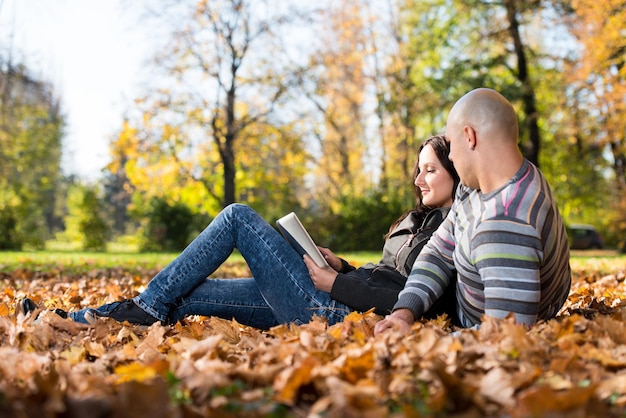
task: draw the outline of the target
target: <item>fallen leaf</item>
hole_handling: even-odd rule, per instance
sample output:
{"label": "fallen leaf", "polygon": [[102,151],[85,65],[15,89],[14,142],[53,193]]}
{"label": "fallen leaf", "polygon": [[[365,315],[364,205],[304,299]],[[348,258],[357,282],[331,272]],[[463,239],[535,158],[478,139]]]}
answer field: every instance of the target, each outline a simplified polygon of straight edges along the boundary
{"label": "fallen leaf", "polygon": [[489,371],[480,381],[480,393],[487,398],[497,403],[506,407],[511,407],[515,402],[513,395],[515,391],[515,388],[512,383],[510,375],[508,372],[501,368],[496,368]]}
{"label": "fallen leaf", "polygon": [[274,382],[274,388],[276,392],[275,400],[290,405],[294,405],[297,399],[297,395],[300,388],[304,385],[309,384],[312,380],[312,371],[319,363],[314,357],[307,357],[301,363],[296,366],[288,368],[279,373]]}
{"label": "fallen leaf", "polygon": [[117,377],[116,383],[119,384],[126,382],[133,381],[143,382],[154,379],[158,374],[155,369],[138,362],[134,362],[118,366],[113,370]]}

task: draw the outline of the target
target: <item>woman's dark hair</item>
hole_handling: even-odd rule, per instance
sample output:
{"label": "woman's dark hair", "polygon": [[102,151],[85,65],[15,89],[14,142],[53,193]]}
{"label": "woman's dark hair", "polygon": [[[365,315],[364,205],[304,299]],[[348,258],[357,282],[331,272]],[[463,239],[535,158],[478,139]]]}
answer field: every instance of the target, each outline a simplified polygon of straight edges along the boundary
{"label": "woman's dark hair", "polygon": [[403,215],[390,226],[389,233],[403,220],[412,212],[421,212],[424,216],[432,209],[423,205],[421,192],[420,188],[415,185],[415,181],[420,172],[419,169],[419,155],[426,145],[430,145],[433,149],[438,159],[443,166],[445,170],[449,173],[453,180],[452,199],[454,199],[456,190],[460,180],[458,174],[449,158],[450,149],[450,145],[443,135],[434,135],[425,140],[418,149],[417,156],[413,171],[412,182],[417,203],[415,209],[406,211]]}

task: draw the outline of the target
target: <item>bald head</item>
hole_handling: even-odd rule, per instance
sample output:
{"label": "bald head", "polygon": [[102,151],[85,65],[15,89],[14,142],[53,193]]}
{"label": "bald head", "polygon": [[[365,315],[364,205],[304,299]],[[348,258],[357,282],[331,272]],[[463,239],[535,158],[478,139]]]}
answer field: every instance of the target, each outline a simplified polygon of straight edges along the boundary
{"label": "bald head", "polygon": [[495,90],[483,88],[470,91],[455,103],[448,116],[445,135],[450,144],[450,157],[460,177],[463,184],[472,189],[479,190],[486,193],[500,186],[508,181],[522,165],[523,157],[518,146],[518,126],[515,112],[510,102]]}
{"label": "bald head", "polygon": [[480,88],[471,91],[458,100],[450,112],[449,117],[462,126],[467,125],[473,128],[481,139],[486,140],[494,139],[507,141],[517,144],[518,138],[518,126],[516,114],[514,109],[509,101],[499,93],[491,89],[484,88]]}

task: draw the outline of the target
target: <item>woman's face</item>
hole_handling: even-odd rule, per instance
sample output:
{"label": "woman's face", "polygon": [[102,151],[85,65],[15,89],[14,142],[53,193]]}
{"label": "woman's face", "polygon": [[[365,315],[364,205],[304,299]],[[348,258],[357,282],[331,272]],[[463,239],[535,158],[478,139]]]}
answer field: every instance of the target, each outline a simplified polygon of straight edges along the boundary
{"label": "woman's face", "polygon": [[438,207],[448,207],[452,205],[452,196],[454,184],[454,180],[439,160],[433,148],[428,143],[422,150],[419,155],[419,173],[415,181],[415,185],[421,190],[423,204],[431,208]]}

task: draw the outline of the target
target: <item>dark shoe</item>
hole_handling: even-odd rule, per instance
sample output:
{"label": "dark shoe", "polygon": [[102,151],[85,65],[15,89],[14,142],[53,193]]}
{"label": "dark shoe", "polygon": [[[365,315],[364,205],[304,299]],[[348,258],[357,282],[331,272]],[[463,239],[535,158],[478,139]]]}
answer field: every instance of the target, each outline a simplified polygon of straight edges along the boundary
{"label": "dark shoe", "polygon": [[62,309],[56,308],[51,311],[53,312],[59,316],[64,319],[67,319],[68,317],[68,313]]}
{"label": "dark shoe", "polygon": [[37,306],[32,299],[28,298],[25,298],[18,302],[17,309],[17,311],[21,313],[25,316],[31,313],[37,309]]}
{"label": "dark shoe", "polygon": [[132,324],[139,325],[151,325],[159,320],[146,312],[142,309],[131,299],[127,299],[120,302],[107,314],[97,313],[98,316],[106,317],[114,319],[117,321],[122,322],[126,321]]}
{"label": "dark shoe", "polygon": [[[32,299],[28,298],[24,298],[18,303],[17,310],[25,316],[33,312],[39,308],[37,306]],[[56,308],[51,311],[56,314],[62,318],[67,320],[68,315],[66,311]]]}

